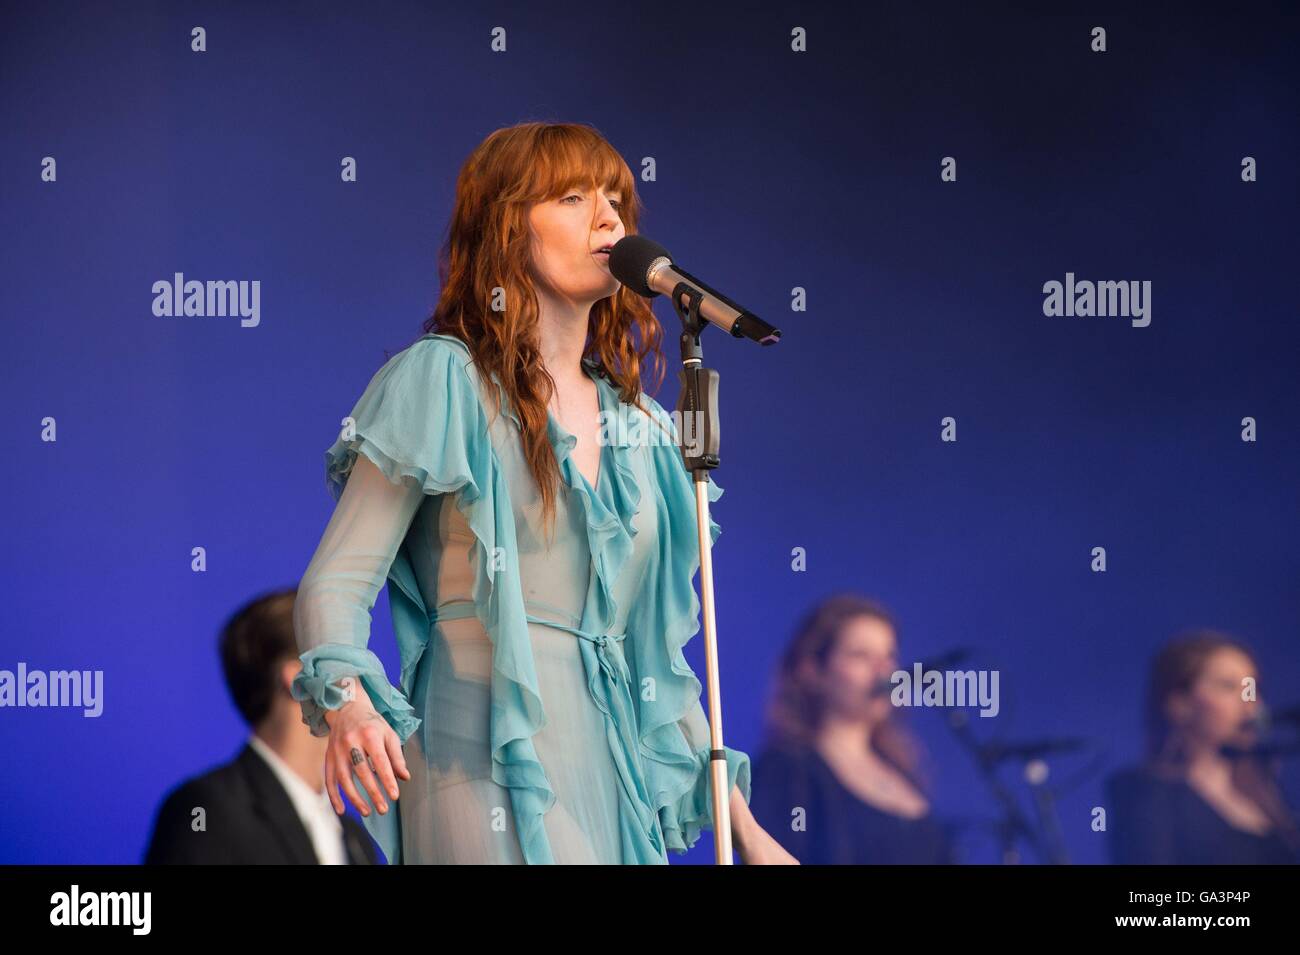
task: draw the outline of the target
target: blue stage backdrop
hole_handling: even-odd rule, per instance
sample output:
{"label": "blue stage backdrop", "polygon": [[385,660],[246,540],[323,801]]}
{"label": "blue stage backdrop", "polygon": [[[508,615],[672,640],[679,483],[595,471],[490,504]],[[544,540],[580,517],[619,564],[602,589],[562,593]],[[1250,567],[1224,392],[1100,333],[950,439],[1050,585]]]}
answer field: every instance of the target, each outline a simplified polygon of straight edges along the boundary
{"label": "blue stage backdrop", "polygon": [[[665,4],[656,11],[616,4],[54,3],[7,5],[0,29],[5,407],[12,420],[5,498],[6,617],[0,667],[101,673],[100,708],[0,708],[2,862],[137,862],[164,790],[235,753],[246,732],[224,689],[215,649],[219,625],[251,596],[298,582],[331,513],[323,453],[376,368],[415,337],[437,297],[436,250],[445,232],[459,163],[491,130],[525,120],[581,121],[599,128],[642,180],[643,232],[666,244],[680,263],[785,331],[770,350],[709,332],[705,358],[721,372],[722,458],[715,567],[727,744],[758,755],[770,675],[798,617],[817,599],[847,589],[878,597],[898,614],[903,661],[970,646],[970,666],[1000,673],[1000,713],[972,721],[981,738],[1087,737],[1099,752],[1054,761],[1063,831],[1073,862],[1104,862],[1104,835],[1091,828],[1103,772],[1137,757],[1143,672],[1156,645],[1188,626],[1223,628],[1257,649],[1268,699],[1297,702],[1299,439],[1297,433],[1297,22],[1287,3],[1214,14],[1175,7],[1052,15],[918,4]],[[938,766],[936,811],[970,819],[967,860],[994,862],[993,840],[978,826],[996,807],[936,709],[908,714]],[[245,317],[155,316],[153,284],[188,279],[258,283],[258,310]],[[1133,295],[1106,314],[1077,315],[1085,283],[1121,282]],[[660,298],[671,374],[655,395],[670,410],[676,399],[675,315]],[[386,594],[379,596],[371,646],[397,674]],[[710,861],[710,835],[682,860]],[[702,633],[687,656],[703,678]]]}

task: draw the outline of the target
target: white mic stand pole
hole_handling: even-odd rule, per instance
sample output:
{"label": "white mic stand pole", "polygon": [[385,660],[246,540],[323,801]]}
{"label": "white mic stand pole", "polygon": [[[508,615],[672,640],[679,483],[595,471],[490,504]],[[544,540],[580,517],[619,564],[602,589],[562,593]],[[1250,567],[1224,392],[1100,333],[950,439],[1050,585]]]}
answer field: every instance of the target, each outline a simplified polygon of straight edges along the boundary
{"label": "white mic stand pole", "polygon": [[680,422],[681,450],[687,471],[692,475],[695,495],[700,563],[701,599],[706,658],[707,713],[710,733],[710,778],[716,865],[733,865],[733,858],[726,757],[723,740],[718,653],[711,551],[712,546],[707,485],[709,471],[719,466],[718,371],[704,367],[699,334],[709,322],[700,316],[699,309],[704,293],[681,281],[670,297],[683,325],[680,341],[682,363],[681,388],[676,407]]}

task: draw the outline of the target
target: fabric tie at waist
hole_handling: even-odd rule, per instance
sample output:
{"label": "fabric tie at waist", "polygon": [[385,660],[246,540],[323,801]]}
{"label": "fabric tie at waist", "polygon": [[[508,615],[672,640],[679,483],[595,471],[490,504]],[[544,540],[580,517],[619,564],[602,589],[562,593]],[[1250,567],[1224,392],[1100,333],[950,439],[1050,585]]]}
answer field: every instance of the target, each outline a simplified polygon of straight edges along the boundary
{"label": "fabric tie at waist", "polygon": [[[638,724],[631,686],[631,674],[622,647],[626,634],[607,634],[595,633],[525,613],[528,622],[563,630],[583,639],[580,645],[593,699],[606,718],[607,741],[621,784],[623,796],[620,814],[620,825],[625,858],[644,858],[647,849],[667,864],[666,850],[661,828],[650,801],[640,761]],[[431,625],[439,620],[471,618],[477,616],[473,601],[457,601],[437,607],[429,616]]]}

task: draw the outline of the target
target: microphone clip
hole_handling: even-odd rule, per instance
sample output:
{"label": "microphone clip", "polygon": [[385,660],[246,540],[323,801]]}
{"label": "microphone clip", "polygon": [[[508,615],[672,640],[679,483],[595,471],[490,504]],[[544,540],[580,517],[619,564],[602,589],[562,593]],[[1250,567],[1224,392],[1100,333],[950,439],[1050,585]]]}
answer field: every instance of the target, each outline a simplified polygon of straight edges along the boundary
{"label": "microphone clip", "polygon": [[680,427],[681,451],[687,471],[701,481],[703,473],[720,466],[720,427],[718,397],[719,373],[714,369],[704,367],[700,336],[708,321],[698,311],[705,294],[685,282],[678,282],[670,298],[682,322],[682,330],[679,337],[682,367],[679,377],[681,385],[676,405]]}

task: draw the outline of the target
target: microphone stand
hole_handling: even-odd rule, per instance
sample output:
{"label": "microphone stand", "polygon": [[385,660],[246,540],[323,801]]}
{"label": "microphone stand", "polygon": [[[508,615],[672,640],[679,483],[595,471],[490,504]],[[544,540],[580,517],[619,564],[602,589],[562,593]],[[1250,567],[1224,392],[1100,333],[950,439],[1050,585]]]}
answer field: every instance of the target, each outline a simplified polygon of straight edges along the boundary
{"label": "microphone stand", "polygon": [[1036,760],[1026,767],[1025,776],[1035,803],[1041,834],[1041,848],[1045,855],[1044,862],[1057,865],[1069,865],[1069,855],[1065,843],[1056,806],[1056,792],[1045,784],[1051,770],[1046,760]]}
{"label": "microphone stand", "polygon": [[700,317],[699,309],[704,294],[683,281],[677,285],[670,298],[684,326],[679,340],[682,362],[681,387],[676,406],[681,422],[681,450],[686,468],[693,478],[700,557],[700,583],[706,659],[707,711],[710,736],[710,781],[713,809],[715,865],[734,865],[728,795],[726,754],[724,749],[711,551],[712,546],[707,488],[709,471],[719,466],[718,371],[704,367],[700,335],[708,320]]}
{"label": "microphone stand", "polygon": [[1041,839],[1022,811],[1014,796],[997,776],[995,762],[983,755],[981,746],[975,738],[965,714],[954,710],[946,721],[956,737],[970,753],[1002,813],[998,826],[1002,864],[1019,864],[1021,860],[1016,844],[1019,838],[1023,837],[1046,857]]}

